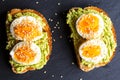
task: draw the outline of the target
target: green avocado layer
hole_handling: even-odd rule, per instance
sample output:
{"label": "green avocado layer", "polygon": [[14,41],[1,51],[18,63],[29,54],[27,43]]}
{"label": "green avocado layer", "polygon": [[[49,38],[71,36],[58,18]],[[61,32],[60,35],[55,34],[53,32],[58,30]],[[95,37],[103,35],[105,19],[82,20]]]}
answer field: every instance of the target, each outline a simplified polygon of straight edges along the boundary
{"label": "green avocado layer", "polygon": [[[81,37],[76,30],[75,25],[76,27],[76,20],[83,14],[93,13],[98,14],[101,16],[104,22],[104,26],[105,26],[104,30],[100,37],[104,42],[106,45],[108,49],[108,55],[107,53],[106,57],[103,58],[100,63],[103,62],[108,62],[110,58],[113,54],[113,53],[115,50],[116,46],[116,42],[115,42],[113,34],[111,28],[112,30],[112,23],[109,17],[108,17],[102,13],[97,12],[99,11],[85,9],[79,8],[77,10],[73,9],[71,9],[67,15],[67,23],[69,26],[71,30],[71,37],[73,40],[74,45],[75,49],[76,52],[79,53],[77,52],[80,45],[85,41],[87,41]],[[96,64],[89,61],[85,61],[84,59],[80,60],[82,61],[82,64],[87,66],[90,67],[95,65]]]}
{"label": "green avocado layer", "polygon": [[[47,63],[47,58],[45,58],[49,55],[49,51],[48,38],[47,32],[43,32],[42,35],[43,35],[42,38],[41,38],[38,40],[33,42],[38,46],[39,46],[39,47],[41,51],[41,61],[40,59],[39,63],[31,65],[23,65],[16,62],[12,59],[11,58],[9,62],[11,63],[9,64],[12,64],[13,65],[17,73],[20,73],[24,70],[29,67],[36,69],[40,69],[44,67],[43,66]],[[14,38],[13,37],[10,32],[10,25],[13,20],[22,16],[30,16],[34,17],[38,20],[39,20],[41,26],[44,27],[46,24],[43,22],[41,17],[34,13],[28,12],[20,13],[22,12],[12,15],[8,13],[6,23],[6,28],[8,40],[7,44],[6,49],[10,51],[18,42],[21,42],[19,41],[18,41]]]}

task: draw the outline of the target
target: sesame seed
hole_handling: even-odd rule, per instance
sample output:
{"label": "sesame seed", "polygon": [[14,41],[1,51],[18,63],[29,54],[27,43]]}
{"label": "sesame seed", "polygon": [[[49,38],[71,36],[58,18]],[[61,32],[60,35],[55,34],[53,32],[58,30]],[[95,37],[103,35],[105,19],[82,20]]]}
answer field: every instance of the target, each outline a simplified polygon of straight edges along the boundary
{"label": "sesame seed", "polygon": [[60,77],[63,78],[62,74]]}
{"label": "sesame seed", "polygon": [[55,13],[56,16],[59,14]]}
{"label": "sesame seed", "polygon": [[60,3],[57,4],[60,5]]}
{"label": "sesame seed", "polygon": [[60,27],[57,28],[60,29]]}
{"label": "sesame seed", "polygon": [[53,20],[54,19],[49,20],[52,22]]}
{"label": "sesame seed", "polygon": [[59,21],[56,23],[59,24]]}
{"label": "sesame seed", "polygon": [[36,4],[39,4],[38,0],[37,2],[36,0]]}
{"label": "sesame seed", "polygon": [[81,77],[80,80],[83,80]]}
{"label": "sesame seed", "polygon": [[56,25],[54,28],[56,29]]}
{"label": "sesame seed", "polygon": [[53,33],[54,33],[53,29],[52,32]]}
{"label": "sesame seed", "polygon": [[62,36],[59,37],[62,38]]}
{"label": "sesame seed", "polygon": [[44,74],[48,73],[46,72],[48,71],[44,71]]}
{"label": "sesame seed", "polygon": [[54,75],[51,76],[54,77]]}
{"label": "sesame seed", "polygon": [[74,62],[72,62],[72,65],[74,65]]}
{"label": "sesame seed", "polygon": [[48,20],[50,21],[52,19],[49,18]]}
{"label": "sesame seed", "polygon": [[53,39],[54,42],[57,40]]}
{"label": "sesame seed", "polygon": [[1,0],[4,2],[6,0]]}
{"label": "sesame seed", "polygon": [[58,24],[55,25],[58,26]]}

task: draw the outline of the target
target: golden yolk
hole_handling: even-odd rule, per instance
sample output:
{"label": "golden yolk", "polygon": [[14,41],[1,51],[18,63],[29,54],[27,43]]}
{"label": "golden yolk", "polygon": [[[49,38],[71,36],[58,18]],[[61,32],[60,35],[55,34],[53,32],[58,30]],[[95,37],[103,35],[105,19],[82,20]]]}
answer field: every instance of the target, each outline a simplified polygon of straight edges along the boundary
{"label": "golden yolk", "polygon": [[83,51],[82,55],[89,58],[93,58],[99,55],[100,55],[100,50],[101,50],[100,46],[97,46],[93,45],[91,46],[86,46],[81,50]]}
{"label": "golden yolk", "polygon": [[81,30],[83,34],[84,33],[89,34],[90,32],[94,32],[98,31],[99,25],[99,19],[95,16],[93,14],[89,14],[84,16],[78,21],[78,27],[77,27],[80,32]]}
{"label": "golden yolk", "polygon": [[36,37],[41,35],[41,33],[38,28],[38,26],[29,21],[23,21],[23,22],[17,25],[14,29],[15,35],[19,36],[19,37],[28,41],[29,41],[35,38]]}
{"label": "golden yolk", "polygon": [[34,60],[34,59],[36,55],[37,54],[33,52],[35,51],[31,50],[28,46],[23,46],[19,48],[15,51],[14,56],[14,58],[18,61],[26,63],[28,63]]}

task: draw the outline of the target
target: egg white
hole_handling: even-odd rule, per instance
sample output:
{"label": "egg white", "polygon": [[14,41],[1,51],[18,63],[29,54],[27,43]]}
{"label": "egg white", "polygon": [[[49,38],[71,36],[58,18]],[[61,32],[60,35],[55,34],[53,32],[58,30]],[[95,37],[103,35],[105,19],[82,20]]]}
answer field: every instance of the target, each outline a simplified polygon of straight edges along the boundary
{"label": "egg white", "polygon": [[[25,65],[30,65],[35,64],[39,62],[41,58],[41,50],[40,49],[35,43],[31,42],[30,43],[26,42],[20,42],[16,44],[13,48],[10,53],[10,55],[15,62]],[[15,51],[19,48],[23,46],[25,46],[23,45],[28,46],[34,51],[35,54],[36,52],[36,57],[35,55],[34,60],[28,63],[22,62],[19,61],[14,58]]]}
{"label": "egg white", "polygon": [[[98,39],[92,39],[94,40],[89,40],[83,43],[79,48],[79,53],[80,57],[86,61],[93,62],[94,63],[98,63],[107,55],[108,51],[108,50],[105,44],[102,40]],[[83,50],[82,50],[85,46],[88,46],[93,45],[100,46],[101,50],[100,53],[101,54],[93,58],[90,58],[83,56],[82,52],[83,54]]]}
{"label": "egg white", "polygon": [[76,29],[79,35],[83,37],[83,38],[90,39],[98,38],[102,33],[104,28],[104,22],[101,16],[97,14],[93,13],[88,13],[93,15],[96,16],[99,20],[99,27],[97,32],[90,32],[89,34],[85,33],[84,33],[78,29],[78,23],[81,19],[82,18],[88,14],[82,14],[84,15],[80,16],[76,22]]}
{"label": "egg white", "polygon": [[[21,24],[24,20],[28,20],[34,24],[38,26],[38,29],[41,33],[42,31],[42,27],[39,21],[34,18],[35,17],[29,16],[23,16],[21,17],[20,17],[16,19],[11,23],[10,27],[10,31],[13,37],[18,40],[24,40],[25,41],[27,39],[22,39],[21,37],[16,35],[14,31],[14,28],[17,26],[15,25]],[[41,38],[41,36],[38,36],[36,37],[31,41],[35,41]]]}

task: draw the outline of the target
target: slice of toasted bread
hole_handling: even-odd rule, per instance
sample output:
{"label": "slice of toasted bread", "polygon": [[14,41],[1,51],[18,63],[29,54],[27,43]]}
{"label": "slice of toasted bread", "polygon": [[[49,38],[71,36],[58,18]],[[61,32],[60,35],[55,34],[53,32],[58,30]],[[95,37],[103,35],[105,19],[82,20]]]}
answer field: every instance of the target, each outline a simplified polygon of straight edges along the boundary
{"label": "slice of toasted bread", "polygon": [[[114,50],[113,54],[110,56],[109,61],[105,62],[102,62],[93,66],[90,67],[89,65],[89,67],[85,65],[82,64],[82,60],[80,56],[78,51],[75,51],[76,56],[78,65],[80,69],[86,72],[93,70],[94,68],[104,66],[110,62],[114,56],[115,50]],[[87,7],[85,7],[84,10],[94,10],[100,13],[102,13],[107,16],[109,17],[107,13],[103,10],[97,7],[91,6]],[[112,28],[111,30],[113,34],[115,43],[117,43],[116,39],[116,35],[115,30],[113,24],[112,25],[111,24]],[[76,11],[80,8],[78,7],[73,7],[73,8],[69,10],[68,15],[72,10]],[[74,42],[74,41],[73,40],[73,42]],[[74,46],[75,48],[75,45]]]}
{"label": "slice of toasted bread", "polygon": [[[47,56],[45,56],[47,61],[49,60],[51,54],[52,48],[52,36],[50,28],[50,26],[49,26],[47,21],[43,15],[39,12],[35,10],[31,9],[22,9],[24,10],[19,9],[15,8],[17,9],[13,9],[7,13],[13,15],[18,13],[21,12],[21,13],[28,12],[36,14],[40,17],[42,18],[42,23],[43,21],[46,25],[43,27],[43,31],[46,32],[47,32],[48,40],[49,52]],[[15,69],[14,65],[11,64],[13,72],[17,74],[21,74],[31,70],[35,70],[35,68],[31,67],[26,67],[25,69],[18,73],[16,70],[16,67]],[[7,27],[9,27],[11,26],[7,24]],[[17,40],[16,39],[16,41],[17,41]],[[44,66],[44,65],[43,64],[43,66]]]}

